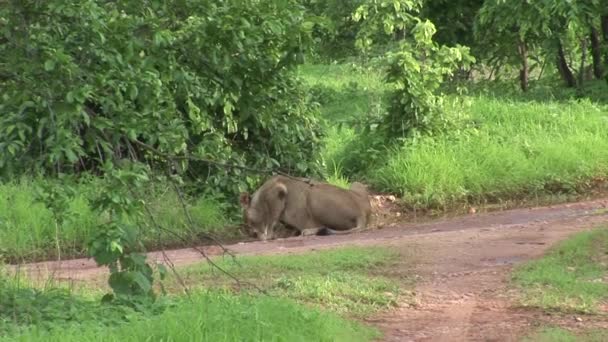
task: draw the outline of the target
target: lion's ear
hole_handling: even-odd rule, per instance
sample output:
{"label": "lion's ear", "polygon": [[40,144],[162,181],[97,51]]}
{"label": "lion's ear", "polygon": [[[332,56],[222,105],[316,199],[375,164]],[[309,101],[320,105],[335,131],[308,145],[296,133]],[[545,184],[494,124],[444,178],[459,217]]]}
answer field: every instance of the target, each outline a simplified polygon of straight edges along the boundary
{"label": "lion's ear", "polygon": [[244,192],[240,194],[240,203],[243,208],[247,208],[249,206],[250,202],[250,197],[249,193],[245,192]]}
{"label": "lion's ear", "polygon": [[287,193],[287,189],[285,185],[283,184],[279,184],[277,187],[277,195],[280,200],[282,200],[286,197]]}

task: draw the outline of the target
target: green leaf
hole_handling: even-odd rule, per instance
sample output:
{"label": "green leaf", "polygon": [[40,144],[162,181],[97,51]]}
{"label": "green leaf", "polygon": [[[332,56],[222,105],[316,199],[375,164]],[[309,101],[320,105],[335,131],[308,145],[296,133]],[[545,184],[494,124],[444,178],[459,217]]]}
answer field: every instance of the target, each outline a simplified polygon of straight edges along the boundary
{"label": "green leaf", "polygon": [[44,67],[45,71],[49,72],[54,70],[55,68],[55,61],[53,60],[46,60],[44,64]]}

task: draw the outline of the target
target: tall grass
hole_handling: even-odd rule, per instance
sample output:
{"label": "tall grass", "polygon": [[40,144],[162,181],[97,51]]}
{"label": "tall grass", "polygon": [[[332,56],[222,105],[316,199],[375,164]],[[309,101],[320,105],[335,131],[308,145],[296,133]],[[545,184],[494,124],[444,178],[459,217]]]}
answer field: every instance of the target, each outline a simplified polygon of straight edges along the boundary
{"label": "tall grass", "polygon": [[587,101],[563,103],[548,103],[504,101],[492,98],[478,97],[473,99],[471,109],[471,121],[475,126],[432,137],[425,137],[415,142],[389,151],[386,164],[371,172],[370,179],[379,189],[401,193],[409,203],[424,207],[439,207],[465,201],[479,202],[487,200],[508,199],[559,192],[574,192],[577,187],[596,178],[604,178],[608,169],[608,108]]}
{"label": "tall grass", "polygon": [[[103,221],[105,217],[99,217],[92,209],[90,201],[98,190],[97,182],[93,181],[74,185],[77,191],[75,196],[69,199],[67,212],[63,224],[57,224],[52,212],[36,199],[37,185],[46,180],[25,179],[0,184],[0,259],[19,260],[31,260],[82,255],[86,250],[87,241]],[[167,230],[171,230],[187,237],[192,237],[201,232],[216,231],[221,230],[226,222],[223,208],[220,203],[212,199],[201,198],[190,201],[187,205],[196,227],[193,231],[187,221],[177,195],[172,191],[162,191],[155,188],[146,199],[157,221]],[[159,240],[168,245],[184,243],[166,230],[157,231],[151,227],[142,227],[141,238],[148,247],[155,247]]]}
{"label": "tall grass", "polygon": [[533,198],[557,194],[574,194],[585,191],[597,181],[603,181],[608,170],[608,108],[605,104],[606,86],[604,82],[587,82],[585,92],[592,100],[574,100],[576,94],[573,90],[550,87],[538,81],[528,93],[523,94],[511,83],[481,83],[470,86],[472,96],[448,96],[448,115],[457,124],[454,129],[444,134],[413,139],[400,146],[391,146],[389,141],[385,151],[358,152],[353,160],[353,149],[365,151],[365,145],[373,138],[359,135],[347,125],[339,130],[337,122],[355,121],[373,110],[383,112],[386,108],[386,94],[390,89],[383,81],[379,69],[345,65],[311,65],[300,67],[300,74],[322,105],[322,112],[329,122],[324,151],[324,157],[330,181],[337,183],[342,179],[365,180],[377,190],[399,193],[409,205],[425,208],[444,208],[465,202],[481,202]]}

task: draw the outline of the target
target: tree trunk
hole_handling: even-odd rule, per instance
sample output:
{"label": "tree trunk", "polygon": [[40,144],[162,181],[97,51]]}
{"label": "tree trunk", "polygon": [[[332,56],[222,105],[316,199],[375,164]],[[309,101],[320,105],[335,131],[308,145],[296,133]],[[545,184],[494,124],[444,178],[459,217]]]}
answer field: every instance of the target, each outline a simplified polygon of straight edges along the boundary
{"label": "tree trunk", "polygon": [[524,41],[520,41],[518,45],[518,49],[520,56],[521,60],[520,79],[520,84],[522,91],[526,92],[528,89],[529,70],[528,69],[528,53],[526,44]]}
{"label": "tree trunk", "polygon": [[582,89],[584,81],[585,71],[585,65],[587,54],[587,40],[582,38],[581,43],[581,49],[582,51],[581,60],[579,72],[579,76],[578,85],[579,89]]}
{"label": "tree trunk", "polygon": [[601,49],[600,44],[599,33],[595,27],[592,27],[590,36],[593,66],[594,75],[596,79],[601,79],[603,75],[603,70],[601,54]]}
{"label": "tree trunk", "polygon": [[608,42],[608,15],[605,15],[601,17],[601,20],[602,34],[605,42]]}
{"label": "tree trunk", "polygon": [[561,76],[566,83],[567,87],[573,87],[577,84],[574,76],[567,63],[563,47],[560,40],[558,42],[558,47],[557,66]]}

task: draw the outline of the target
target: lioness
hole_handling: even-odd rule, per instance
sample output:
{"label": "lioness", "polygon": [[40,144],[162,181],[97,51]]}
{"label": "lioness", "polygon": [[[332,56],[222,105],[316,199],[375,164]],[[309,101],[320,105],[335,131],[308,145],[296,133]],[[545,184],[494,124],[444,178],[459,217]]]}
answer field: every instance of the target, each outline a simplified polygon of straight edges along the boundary
{"label": "lioness", "polygon": [[273,235],[275,225],[280,222],[287,226],[299,230],[303,236],[316,234],[323,230],[333,233],[341,234],[364,229],[369,223],[371,215],[371,207],[366,186],[355,181],[348,190],[328,184],[313,181],[308,183],[305,179],[298,179],[282,176],[274,176],[268,180],[251,196],[247,193],[242,193],[240,197],[245,222],[263,242]]}

